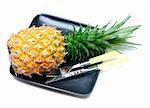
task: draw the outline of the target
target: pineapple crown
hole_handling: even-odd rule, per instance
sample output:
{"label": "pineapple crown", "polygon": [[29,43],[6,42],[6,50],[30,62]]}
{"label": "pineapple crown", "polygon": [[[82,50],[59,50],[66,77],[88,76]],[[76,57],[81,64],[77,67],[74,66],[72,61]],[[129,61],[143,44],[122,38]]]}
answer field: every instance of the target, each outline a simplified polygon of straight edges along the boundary
{"label": "pineapple crown", "polygon": [[106,50],[108,49],[120,51],[123,51],[124,48],[130,47],[134,47],[134,45],[138,45],[140,44],[133,43],[128,41],[128,39],[134,37],[134,36],[129,35],[132,33],[140,27],[141,25],[130,26],[126,27],[121,27],[132,17],[130,16],[129,16],[122,21],[118,23],[117,22],[115,23],[110,27],[107,26],[111,23],[109,23],[99,28],[98,25],[94,27],[89,26],[89,25],[85,28],[81,26],[80,27],[78,31],[73,25],[73,32],[69,32],[65,38],[65,42],[67,43],[66,50],[68,53],[66,56],[68,57],[66,58],[72,61],[78,60],[82,61],[89,58],[105,53]]}

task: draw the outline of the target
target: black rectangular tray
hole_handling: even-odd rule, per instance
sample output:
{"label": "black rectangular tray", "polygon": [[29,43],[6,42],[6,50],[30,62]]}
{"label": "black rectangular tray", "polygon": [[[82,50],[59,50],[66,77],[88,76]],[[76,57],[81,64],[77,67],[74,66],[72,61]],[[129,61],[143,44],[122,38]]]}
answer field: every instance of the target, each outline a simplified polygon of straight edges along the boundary
{"label": "black rectangular tray", "polygon": [[[86,73],[81,75],[75,76],[62,80],[48,84],[45,84],[46,79],[41,76],[37,75],[35,75],[31,78],[27,77],[23,75],[18,75],[16,76],[14,71],[11,65],[10,68],[10,73],[17,79],[26,83],[28,83],[36,86],[43,87],[49,90],[52,90],[67,94],[73,95],[75,96],[86,97],[90,94],[94,87],[99,74],[99,72],[98,71],[94,71]],[[68,33],[66,32],[71,32],[73,29],[73,24],[77,29],[80,25],[84,27],[85,27],[88,25],[80,23],[57,17],[45,14],[40,14],[36,16],[35,17],[31,23],[29,27],[35,26],[39,26],[44,25],[52,26],[56,27],[61,30],[63,34]]]}

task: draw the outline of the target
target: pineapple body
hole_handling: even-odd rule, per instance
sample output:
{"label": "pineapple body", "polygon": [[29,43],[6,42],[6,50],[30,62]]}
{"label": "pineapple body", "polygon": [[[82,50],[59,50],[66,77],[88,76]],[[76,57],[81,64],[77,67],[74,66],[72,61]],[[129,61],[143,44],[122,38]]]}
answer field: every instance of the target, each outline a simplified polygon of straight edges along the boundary
{"label": "pineapple body", "polygon": [[29,76],[34,73],[36,74],[40,74],[44,72],[49,72],[51,69],[56,68],[63,62],[64,62],[65,52],[65,46],[64,39],[60,31],[53,27],[42,26],[40,27],[33,27],[22,30],[16,34],[12,34],[9,40],[8,41],[8,46],[10,54],[10,57],[12,64],[13,67],[16,72],[16,73],[21,74],[27,75]]}

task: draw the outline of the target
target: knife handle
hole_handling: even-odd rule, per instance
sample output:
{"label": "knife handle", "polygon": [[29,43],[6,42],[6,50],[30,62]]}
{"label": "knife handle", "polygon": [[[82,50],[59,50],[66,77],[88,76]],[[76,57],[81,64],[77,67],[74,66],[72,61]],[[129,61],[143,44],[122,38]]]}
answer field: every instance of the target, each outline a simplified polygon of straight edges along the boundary
{"label": "knife handle", "polygon": [[110,51],[112,52],[108,52],[102,55],[94,57],[94,58],[89,59],[89,63],[92,64],[98,63],[99,62],[106,61],[112,59],[121,54],[122,53],[120,53],[116,51]]}
{"label": "knife handle", "polygon": [[100,70],[104,70],[110,67],[111,67],[121,64],[126,63],[128,60],[128,58],[122,55],[120,58],[110,61],[105,62],[98,65],[97,66]]}
{"label": "knife handle", "polygon": [[116,51],[110,51],[112,52],[108,52],[104,54],[97,56],[88,60],[88,61],[74,65],[69,71],[70,71],[75,68],[83,67],[89,65],[97,63],[104,61],[105,61],[115,58],[120,55],[122,54]]}

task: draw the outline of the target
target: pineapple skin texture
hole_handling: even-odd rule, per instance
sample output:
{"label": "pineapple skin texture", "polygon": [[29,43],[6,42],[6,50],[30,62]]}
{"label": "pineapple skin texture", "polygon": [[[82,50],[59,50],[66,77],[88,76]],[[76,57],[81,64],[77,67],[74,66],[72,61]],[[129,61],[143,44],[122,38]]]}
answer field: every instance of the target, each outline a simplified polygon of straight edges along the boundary
{"label": "pineapple skin texture", "polygon": [[44,72],[49,72],[52,70],[50,69],[58,68],[58,66],[64,62],[65,52],[65,45],[64,38],[61,33],[60,31],[53,27],[47,26],[41,26],[39,27],[33,27],[22,30],[16,34],[12,34],[7,44],[10,54],[10,58],[13,68],[17,74],[22,74],[27,76],[31,76],[33,74],[40,74]]}

